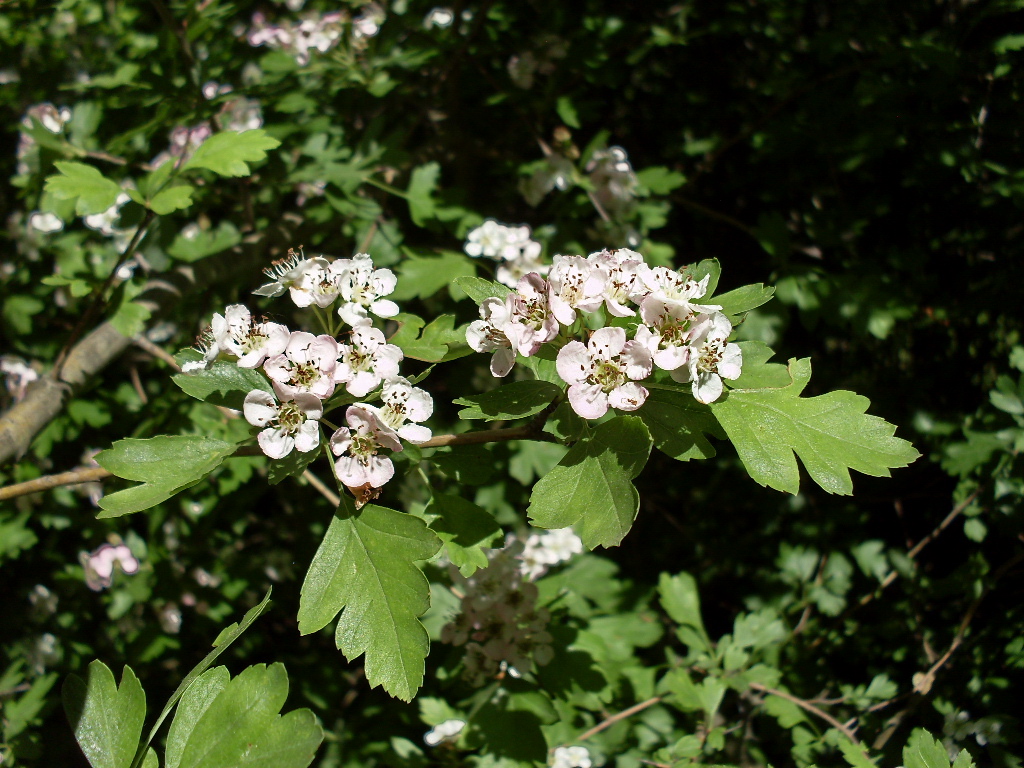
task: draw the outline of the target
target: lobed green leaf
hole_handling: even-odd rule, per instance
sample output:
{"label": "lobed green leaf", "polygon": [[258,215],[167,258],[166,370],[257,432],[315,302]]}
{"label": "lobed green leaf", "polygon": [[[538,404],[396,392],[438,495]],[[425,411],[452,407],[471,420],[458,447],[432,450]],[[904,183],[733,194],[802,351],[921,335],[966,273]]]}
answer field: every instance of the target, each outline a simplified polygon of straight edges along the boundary
{"label": "lobed green leaf", "polygon": [[242,132],[226,131],[214,135],[201,144],[181,170],[207,169],[222,176],[233,177],[243,177],[251,174],[249,163],[259,162],[266,158],[266,152],[279,146],[281,142],[269,136],[262,128]]}
{"label": "lobed green leaf", "polygon": [[60,173],[45,178],[45,191],[60,200],[76,200],[76,213],[81,216],[91,215],[105,211],[114,205],[123,189],[115,182],[106,178],[94,166],[72,161],[59,161],[54,164]]}
{"label": "lobed green leaf", "polygon": [[121,685],[117,685],[110,669],[98,659],[89,665],[85,681],[76,675],[68,676],[62,690],[64,708],[80,747],[93,768],[130,768],[137,751],[146,713],[146,696],[136,676],[128,666],[123,667]]}

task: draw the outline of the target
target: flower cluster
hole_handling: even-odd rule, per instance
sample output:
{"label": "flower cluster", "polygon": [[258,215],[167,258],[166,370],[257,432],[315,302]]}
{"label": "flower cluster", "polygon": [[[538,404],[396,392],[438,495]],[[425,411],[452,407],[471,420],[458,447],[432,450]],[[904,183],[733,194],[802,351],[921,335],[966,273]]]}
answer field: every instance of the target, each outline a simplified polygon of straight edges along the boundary
{"label": "flower cluster", "polygon": [[[648,390],[638,383],[651,375],[655,367],[667,372],[675,382],[690,383],[693,396],[703,404],[717,400],[723,392],[723,379],[734,380],[741,374],[741,347],[728,341],[733,327],[718,305],[694,303],[707,293],[708,277],[701,279],[663,267],[649,267],[639,253],[626,249],[593,253],[588,256],[557,255],[548,275],[528,273],[505,298],[487,298],[480,306],[480,318],[467,329],[467,342],[475,351],[492,353],[491,373],[498,378],[509,374],[517,354],[530,358],[549,342],[559,345],[555,369],[568,386],[568,399],[578,415],[590,419],[600,418],[611,408],[634,412],[646,401]],[[601,312],[607,317],[634,319],[624,324],[635,329],[631,340],[622,324],[586,331],[579,315]],[[578,333],[588,334],[585,342],[573,337]]]}
{"label": "flower cluster", "polygon": [[112,586],[115,566],[128,576],[138,572],[140,563],[125,544],[104,544],[90,553],[82,552],[79,559],[84,571],[87,586],[96,592]]}
{"label": "flower cluster", "polygon": [[465,648],[463,676],[473,685],[479,687],[503,672],[515,677],[532,662],[544,666],[552,660],[551,636],[546,630],[550,615],[546,609],[536,607],[538,592],[536,585],[525,579],[519,558],[523,550],[522,542],[513,542],[492,555],[488,566],[467,580],[453,567],[451,574],[455,587],[461,594],[461,612],[442,629],[441,641]]}
{"label": "flower cluster", "polygon": [[248,43],[253,46],[266,46],[284,51],[293,56],[298,64],[305,66],[310,61],[310,51],[315,50],[324,53],[336,45],[342,35],[346,15],[339,11],[319,15],[315,14],[307,14],[301,21],[278,24],[270,24],[262,13],[256,12],[252,18],[252,27],[247,34]]}
{"label": "flower cluster", "polygon": [[543,245],[531,239],[531,229],[527,226],[508,226],[489,219],[468,234],[464,249],[467,254],[472,257],[484,256],[498,262],[497,280],[509,287],[515,287],[521,278],[531,272],[546,274],[550,267],[539,260]]}
{"label": "flower cluster", "polygon": [[591,768],[592,762],[589,751],[586,747],[578,746],[565,747],[563,746],[555,749],[552,755],[551,764],[551,768]]}
{"label": "flower cluster", "polygon": [[391,270],[375,268],[368,254],[358,254],[350,259],[306,258],[301,252],[289,251],[288,257],[265,271],[271,282],[254,291],[257,295],[275,297],[288,292],[296,307],[329,311],[334,304],[347,330],[335,335],[333,321],[325,321],[332,332],[319,334],[290,330],[285,325],[254,317],[246,305],[229,305],[223,314],[215,314],[199,345],[204,359],[185,364],[184,372],[203,369],[222,357],[234,358],[237,367],[263,370],[269,386],[247,393],[242,410],[247,422],[259,428],[257,441],[265,455],[280,460],[295,450],[304,454],[316,450],[321,443],[320,426],[326,403],[341,387],[353,398],[364,398],[379,389],[380,405],[363,402],[352,404],[345,413],[345,425],[335,430],[327,443],[335,457],[336,476],[355,494],[359,506],[372,498],[395,473],[388,451],[403,451],[402,440],[419,444],[431,439],[431,431],[422,424],[433,414],[433,398],[400,375],[401,349],[387,342],[382,331],[374,326],[371,316],[390,317],[398,313],[398,306],[387,298],[397,283]]}
{"label": "flower cluster", "polygon": [[625,150],[621,147],[615,146],[594,152],[586,166],[595,199],[607,213],[616,218],[626,214],[633,203],[636,195],[637,179]]}
{"label": "flower cluster", "polygon": [[527,580],[535,580],[547,572],[548,568],[569,560],[575,555],[583,552],[584,547],[581,539],[574,533],[573,528],[565,528],[534,532],[527,537],[523,550],[519,557],[521,561],[521,571]]}

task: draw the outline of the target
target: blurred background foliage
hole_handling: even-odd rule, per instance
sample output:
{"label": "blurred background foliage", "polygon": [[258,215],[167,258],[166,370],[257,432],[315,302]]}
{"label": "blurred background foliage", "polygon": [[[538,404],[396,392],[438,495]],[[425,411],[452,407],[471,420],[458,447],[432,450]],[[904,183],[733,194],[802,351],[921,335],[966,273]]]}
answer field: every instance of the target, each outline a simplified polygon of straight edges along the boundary
{"label": "blurred background foliage", "polygon": [[[293,246],[340,256],[361,249],[399,273],[403,304],[427,319],[447,310],[470,321],[476,308],[446,290],[453,275],[481,269],[460,255],[465,234],[487,218],[531,225],[547,256],[628,245],[667,265],[718,257],[725,289],[755,281],[777,285],[776,300],[749,315],[738,336],[769,342],[782,357],[813,357],[812,394],[843,388],[861,393],[926,455],[891,479],[857,478],[852,498],[832,497],[810,484],[792,498],[753,485],[728,445],[711,461],[680,464],[657,452],[639,480],[641,515],[621,548],[584,557],[555,579],[566,597],[558,631],[600,633],[637,670],[663,664],[670,636],[637,637],[624,628],[658,614],[652,596],[659,573],[691,572],[699,583],[709,635],[718,638],[743,613],[770,608],[788,628],[769,659],[794,694],[833,700],[839,721],[858,716],[859,736],[893,765],[911,728],[926,727],[954,750],[968,746],[980,765],[1019,765],[1024,608],[1021,448],[1024,444],[1022,84],[1024,4],[1018,0],[825,3],[807,0],[617,3],[482,2],[435,9],[431,3],[297,3],[16,1],[0,5],[0,176],[3,354],[43,373],[71,336],[89,300],[118,260],[118,236],[86,228],[67,205],[43,194],[43,180],[63,158],[90,162],[114,180],[142,178],[178,128],[226,127],[258,110],[265,130],[284,144],[249,178],[214,181],[198,190],[193,207],[158,219],[106,310],[120,330],[171,351],[189,345],[213,312],[250,297],[261,268]],[[59,679],[95,659],[130,662],[154,700],[171,691],[221,628],[275,585],[275,608],[227,654],[238,663],[284,661],[297,705],[313,707],[330,734],[316,765],[492,764],[537,758],[515,752],[516,725],[494,724],[476,757],[418,747],[428,717],[371,689],[324,634],[300,638],[294,624],[300,581],[330,518],[330,507],[307,485],[262,483],[257,459],[232,461],[213,479],[135,518],[98,522],[87,486],[25,497],[0,507],[0,558],[4,587],[2,684],[5,759],[19,765],[81,764],[58,702]],[[245,430],[171,386],[167,364],[134,345],[80,388],[19,461],[0,469],[5,484],[75,467],[121,436]],[[844,764],[814,725],[751,717],[756,701],[727,699],[714,724],[731,732],[718,762]],[[522,525],[531,482],[560,458],[543,445],[490,445],[491,466],[454,451],[450,470],[507,529]],[[698,726],[659,706],[590,742],[599,759],[629,768]],[[292,52],[250,45],[255,12],[277,25],[341,10],[340,37],[301,64]],[[434,431],[448,431],[457,420],[451,400],[493,385],[479,356],[440,367],[427,384],[439,405]],[[125,541],[142,566],[101,592],[88,589],[80,557],[113,537]],[[640,699],[639,672],[574,701],[575,732]],[[637,174],[628,194],[617,197],[586,169],[596,150],[622,146]],[[457,703],[473,695],[450,676],[452,650],[437,643],[428,662],[427,695]],[[60,135],[23,117],[44,101],[71,114]],[[132,297],[160,294],[159,280],[181,292],[157,308],[133,309]],[[411,479],[392,492],[391,505],[419,503],[421,490]],[[143,210],[128,202],[112,229],[130,232]],[[31,214],[51,213],[66,222],[61,232],[43,233]],[[11,373],[5,406],[18,397]]]}

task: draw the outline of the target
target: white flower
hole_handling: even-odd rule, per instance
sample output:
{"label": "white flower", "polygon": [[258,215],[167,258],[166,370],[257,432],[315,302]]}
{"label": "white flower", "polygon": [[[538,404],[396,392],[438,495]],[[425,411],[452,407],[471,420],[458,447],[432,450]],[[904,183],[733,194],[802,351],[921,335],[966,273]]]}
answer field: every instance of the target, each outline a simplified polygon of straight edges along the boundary
{"label": "white flower", "polygon": [[531,240],[519,256],[499,264],[496,274],[497,281],[511,288],[515,288],[520,280],[527,274],[534,273],[542,276],[547,275],[551,268],[551,266],[540,261],[541,244]]}
{"label": "white flower", "polygon": [[522,571],[525,577],[532,580],[544,574],[549,567],[568,560],[574,555],[584,552],[582,540],[575,534],[572,527],[533,533],[527,538],[520,558],[522,562]]}
{"label": "white flower", "polygon": [[383,433],[392,436],[396,441],[398,437],[416,444],[425,442],[431,438],[431,430],[418,423],[427,420],[433,413],[433,399],[425,390],[413,387],[409,381],[402,377],[394,377],[385,381],[381,398],[384,405],[380,407],[358,404],[376,415],[383,428]]}
{"label": "white flower", "polygon": [[640,271],[644,264],[643,257],[637,252],[627,249],[620,249],[613,251],[607,251],[591,254],[588,258],[605,276],[603,296],[607,311],[614,316],[623,317],[635,315],[635,311],[626,306],[626,302],[632,301],[636,302],[648,293],[640,277]]}
{"label": "white flower", "polygon": [[509,373],[515,362],[515,353],[512,349],[512,343],[503,329],[508,325],[510,313],[504,300],[492,297],[484,300],[479,309],[481,319],[470,324],[466,333],[468,345],[476,352],[493,352],[490,364],[491,374],[496,377],[504,377]]}
{"label": "white flower", "polygon": [[276,297],[281,295],[286,291],[299,283],[307,267],[307,261],[302,252],[289,249],[286,258],[274,261],[271,267],[263,269],[264,274],[272,281],[253,291],[255,295],[270,297]]}
{"label": "white flower", "polygon": [[652,357],[648,349],[635,340],[627,342],[625,331],[617,327],[606,327],[593,332],[587,346],[578,341],[572,341],[559,351],[556,361],[556,368],[560,377],[570,385],[568,392],[570,403],[575,412],[584,418],[595,419],[604,415],[610,406],[619,410],[634,411],[642,405],[649,392],[634,381],[650,375],[653,365]]}
{"label": "white flower", "polygon": [[283,354],[290,340],[290,332],[284,325],[270,322],[253,322],[250,312],[244,305],[231,305],[226,308],[224,317],[215,313],[212,323],[212,331],[218,346],[239,358],[237,365],[243,368],[258,368],[267,358]]}
{"label": "white flower", "polygon": [[556,255],[548,278],[551,289],[550,307],[553,313],[563,325],[572,325],[576,318],[576,311],[592,312],[598,308],[604,300],[603,295],[607,275],[596,268],[592,261],[577,255]]}
{"label": "white flower", "polygon": [[391,269],[374,269],[371,258],[366,254],[356,254],[348,265],[344,275],[340,280],[342,298],[344,302],[338,309],[338,314],[349,324],[354,326],[367,316],[368,311],[381,318],[394,317],[399,311],[399,307],[393,301],[381,298],[392,293],[398,281]]}
{"label": "white flower", "polygon": [[333,303],[339,294],[349,260],[340,259],[330,263],[322,257],[315,257],[304,262],[298,274],[294,285],[290,287],[290,295],[296,306],[304,308],[314,304],[321,308],[326,307]]}
{"label": "white flower", "polygon": [[39,378],[38,373],[32,368],[19,358],[5,355],[0,357],[0,372],[5,376],[5,386],[15,401],[23,399],[27,391],[28,385]]}
{"label": "white flower", "polygon": [[641,305],[641,317],[647,325],[641,325],[637,328],[635,339],[649,349],[657,366],[663,370],[673,371],[688,363],[691,353],[690,344],[700,331],[699,316],[690,313],[676,304],[666,304],[663,300],[648,296]]}
{"label": "white flower", "polygon": [[294,448],[300,452],[313,451],[319,443],[319,420],[323,413],[322,402],[314,395],[300,392],[289,397],[282,396],[282,403],[278,403],[272,395],[262,390],[253,390],[246,396],[243,406],[243,413],[247,421],[254,426],[266,428],[258,435],[258,443],[265,454],[274,459],[280,459],[289,454]]}
{"label": "white flower", "polygon": [[287,395],[304,392],[310,393],[322,399],[327,399],[333,394],[335,387],[335,372],[340,351],[337,341],[327,334],[316,336],[307,332],[292,332],[284,353],[268,358],[264,365],[264,370],[281,392]]}
{"label": "white flower", "polygon": [[454,19],[454,13],[450,8],[444,7],[435,7],[424,17],[423,25],[425,29],[429,29],[434,26],[441,28],[446,28],[451,25]]}
{"label": "white flower", "polygon": [[[203,359],[199,361],[188,361],[182,367],[182,372],[186,373],[196,370],[208,369],[212,363],[216,361],[223,349],[217,339],[212,327],[206,327],[197,338],[194,348],[203,355]],[[216,313],[213,318],[213,323],[218,324],[218,329],[225,319]]]}
{"label": "white flower", "polygon": [[580,746],[574,746],[570,747],[559,747],[554,750],[551,768],[591,768],[592,762],[587,748]]}
{"label": "white flower", "polygon": [[383,333],[372,326],[369,319],[365,318],[353,328],[351,335],[351,344],[340,344],[340,359],[334,374],[336,383],[344,383],[348,392],[357,397],[362,397],[378,387],[383,379],[397,376],[399,369],[399,362],[404,358],[400,348],[394,345],[387,344]]}
{"label": "white flower", "polygon": [[380,488],[394,476],[394,467],[390,458],[378,454],[379,448],[387,448],[394,451],[402,451],[401,444],[380,421],[374,412],[362,405],[354,405],[347,409],[345,418],[349,426],[338,429],[330,439],[331,451],[339,457],[334,466],[338,478],[346,487],[357,489],[367,486],[371,488]]}
{"label": "white flower", "polygon": [[429,746],[436,746],[442,742],[448,740],[453,740],[464,728],[467,722],[457,719],[449,719],[435,726],[424,735],[424,742]]}
{"label": "white flower", "polygon": [[649,301],[661,303],[679,308],[678,318],[684,314],[707,313],[721,309],[721,305],[694,305],[691,300],[703,297],[707,290],[710,275],[706,275],[700,281],[696,281],[688,276],[664,267],[649,268],[645,265],[640,271],[640,276],[649,293],[642,301],[641,306]]}
{"label": "white flower", "polygon": [[104,211],[96,214],[89,215],[84,217],[84,223],[89,228],[99,232],[105,236],[113,236],[121,231],[113,225],[119,219],[119,208],[131,199],[127,193],[120,193],[116,199],[115,203]]}
{"label": "white flower", "polygon": [[52,213],[43,213],[38,211],[31,214],[29,218],[29,226],[38,231],[44,233],[50,233],[62,230],[64,226],[64,222],[59,217]]}
{"label": "white flower", "polygon": [[503,253],[508,245],[511,233],[509,228],[492,219],[488,219],[481,225],[468,233],[464,249],[467,254],[472,257],[484,256],[496,260],[504,258]]}
{"label": "white flower", "polygon": [[99,591],[112,585],[115,566],[119,567],[127,576],[138,572],[140,563],[125,544],[116,545],[104,544],[90,553],[81,553],[80,560],[86,573],[86,582],[90,589]]}
{"label": "white flower", "polygon": [[712,315],[703,316],[695,332],[688,364],[671,372],[671,377],[680,383],[692,382],[692,393],[695,399],[706,404],[716,401],[723,392],[722,379],[736,380],[741,374],[742,358],[741,348],[736,343],[727,343],[732,329],[731,323],[723,313],[715,311]]}
{"label": "white flower", "polygon": [[508,313],[508,321],[502,329],[514,348],[521,354],[528,357],[536,353],[542,345],[554,339],[560,333],[558,320],[549,308],[549,286],[547,281],[535,272],[523,277],[517,285],[517,291],[506,298],[506,306]]}

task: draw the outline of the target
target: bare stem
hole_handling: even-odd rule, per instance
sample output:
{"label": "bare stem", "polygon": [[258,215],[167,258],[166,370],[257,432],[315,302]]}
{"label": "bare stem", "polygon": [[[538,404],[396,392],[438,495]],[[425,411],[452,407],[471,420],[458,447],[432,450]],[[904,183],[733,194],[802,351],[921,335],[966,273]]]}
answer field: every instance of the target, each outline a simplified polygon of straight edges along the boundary
{"label": "bare stem", "polygon": [[583,741],[610,727],[616,723],[622,720],[646,709],[662,701],[662,697],[656,696],[619,712],[607,718],[600,723],[579,735],[575,741]]}
{"label": "bare stem", "polygon": [[866,758],[870,761],[870,757],[864,747],[851,728],[840,722],[831,715],[808,701],[783,691],[766,686],[756,682],[750,684],[750,688],[766,694],[777,696],[790,702],[821,719],[838,730],[860,749]]}

